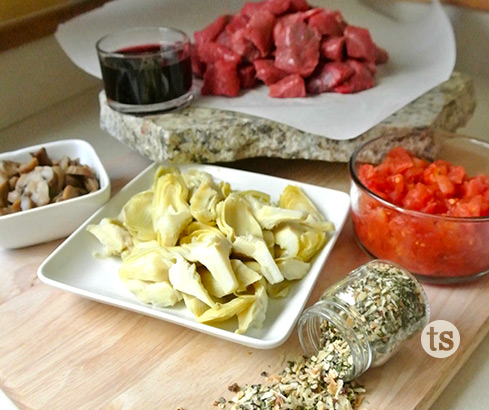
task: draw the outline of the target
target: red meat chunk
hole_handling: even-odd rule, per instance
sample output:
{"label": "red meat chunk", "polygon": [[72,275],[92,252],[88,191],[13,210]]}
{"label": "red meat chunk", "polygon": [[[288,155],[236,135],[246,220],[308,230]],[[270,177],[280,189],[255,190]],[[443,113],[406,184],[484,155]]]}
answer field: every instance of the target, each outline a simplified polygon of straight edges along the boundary
{"label": "red meat chunk", "polygon": [[230,19],[230,15],[223,15],[218,18],[212,23],[203,29],[194,33],[195,44],[198,46],[199,45],[207,42],[214,41],[224,29],[228,23]]}
{"label": "red meat chunk", "polygon": [[304,79],[298,74],[293,74],[284,78],[278,82],[269,86],[269,96],[275,98],[289,98],[306,97],[306,93]]}
{"label": "red meat chunk", "polygon": [[236,66],[240,60],[240,56],[228,48],[218,43],[214,42],[207,42],[199,45],[197,49],[197,54],[201,62],[208,64],[213,64],[220,60],[223,60],[233,64]]}
{"label": "red meat chunk", "polygon": [[344,37],[326,37],[321,43],[320,49],[321,51],[321,55],[327,59],[335,61],[340,61],[344,60],[345,54],[345,45],[346,41]]}
{"label": "red meat chunk", "polygon": [[274,28],[273,35],[276,47],[275,56],[275,63],[276,67],[286,72],[299,74],[306,77],[312,73],[317,65],[319,60],[319,47],[320,37],[316,30],[310,27],[303,21],[301,16],[297,13],[280,18]]}
{"label": "red meat chunk", "polygon": [[261,13],[265,11],[272,13],[274,15],[280,15],[284,13],[289,10],[290,6],[290,0],[264,0],[264,1],[256,3],[249,2],[245,4],[241,11],[241,14],[251,17],[255,14]]}
{"label": "red meat chunk", "polygon": [[250,19],[246,16],[241,14],[237,14],[233,15],[229,23],[225,28],[225,32],[226,31],[230,34],[232,34],[241,29],[245,27],[249,20]]}
{"label": "red meat chunk", "polygon": [[232,49],[232,42],[231,40],[232,36],[227,30],[223,30],[216,39],[215,42],[224,46],[228,48],[228,49]]}
{"label": "red meat chunk", "polygon": [[240,87],[243,89],[250,89],[254,87],[257,83],[256,73],[255,68],[254,66],[250,64],[251,65],[247,65],[239,67],[238,68],[238,74],[240,82]]}
{"label": "red meat chunk", "polygon": [[345,28],[344,33],[346,40],[347,53],[349,57],[364,60],[370,62],[376,62],[378,55],[378,50],[370,35],[369,31],[366,29],[350,25]]}
{"label": "red meat chunk", "polygon": [[274,60],[268,59],[258,59],[253,62],[256,72],[256,77],[267,85],[270,85],[279,81],[290,74],[275,67]]}
{"label": "red meat chunk", "polygon": [[253,43],[260,52],[262,57],[267,56],[272,46],[272,33],[275,22],[275,15],[266,10],[251,16],[250,20],[247,24],[245,30],[245,35],[246,39]]}
{"label": "red meat chunk", "polygon": [[348,63],[340,62],[331,62],[325,64],[317,70],[315,72],[307,81],[307,92],[314,94],[318,94],[331,91],[354,75],[355,71]]}
{"label": "red meat chunk", "polygon": [[291,12],[301,12],[309,10],[311,8],[309,4],[308,4],[306,0],[290,0],[290,5],[288,11]]}
{"label": "red meat chunk", "polygon": [[338,11],[333,11],[324,9],[320,9],[320,12],[315,14],[308,19],[309,26],[315,28],[321,35],[336,36],[342,36],[345,28],[346,24],[343,19],[342,14]]}
{"label": "red meat chunk", "polygon": [[204,95],[221,95],[230,97],[234,97],[238,95],[240,88],[240,80],[237,73],[236,65],[230,62],[223,60],[219,60],[212,64],[208,65],[204,77],[204,83],[201,92]]}
{"label": "red meat chunk", "polygon": [[349,79],[333,89],[333,91],[343,94],[354,93],[368,89],[374,87],[374,79],[373,75],[366,65],[358,61],[354,60],[347,60],[346,62],[354,71],[354,73]]}
{"label": "red meat chunk", "polygon": [[242,28],[233,33],[231,38],[231,42],[232,50],[239,55],[243,57],[247,61],[251,62],[258,58],[261,56],[260,51],[247,37],[246,28]]}

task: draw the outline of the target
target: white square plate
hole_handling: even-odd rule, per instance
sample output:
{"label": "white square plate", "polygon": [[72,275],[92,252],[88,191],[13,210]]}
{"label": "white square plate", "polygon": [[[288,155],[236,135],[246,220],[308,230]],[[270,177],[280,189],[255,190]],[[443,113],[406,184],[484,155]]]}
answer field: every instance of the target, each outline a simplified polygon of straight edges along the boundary
{"label": "white square plate", "polygon": [[157,165],[151,165],[125,187],[88,220],[42,263],[38,271],[39,279],[48,284],[84,297],[158,318],[241,344],[256,348],[273,348],[285,342],[292,331],[304,307],[324,264],[334,245],[344,224],[349,211],[349,196],[343,192],[274,177],[216,166],[195,164],[179,166],[181,172],[193,168],[208,172],[218,181],[224,180],[230,183],[233,190],[260,190],[271,195],[273,201],[277,201],[284,188],[290,184],[300,186],[325,217],[335,225],[336,229],[327,244],[313,261],[309,273],[292,287],[288,297],[281,299],[270,299],[266,319],[262,329],[251,329],[244,335],[235,335],[236,322],[231,320],[216,327],[196,322],[191,314],[182,303],[170,308],[157,308],[140,302],[124,285],[118,278],[118,269],[121,263],[119,258],[96,258],[94,254],[101,251],[101,245],[86,229],[86,225],[99,223],[103,217],[116,217],[123,206],[133,195],[150,187]]}

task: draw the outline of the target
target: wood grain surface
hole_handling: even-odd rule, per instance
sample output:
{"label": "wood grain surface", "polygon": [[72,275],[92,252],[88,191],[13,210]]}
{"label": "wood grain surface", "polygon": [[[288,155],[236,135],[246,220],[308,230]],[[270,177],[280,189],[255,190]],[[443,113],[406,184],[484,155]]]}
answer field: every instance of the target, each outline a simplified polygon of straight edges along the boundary
{"label": "wood grain surface", "polygon": [[[263,382],[261,371],[278,372],[287,360],[292,360],[302,354],[296,332],[280,347],[272,350],[258,350],[231,343],[156,319],[84,299],[40,283],[36,276],[36,270],[45,257],[62,242],[56,241],[20,250],[0,251],[0,386],[20,409],[127,409],[198,410],[213,409],[213,401],[223,395],[228,398],[232,395],[226,388],[234,382],[239,384]],[[368,391],[364,405],[366,409],[391,410],[428,409],[489,329],[489,312],[486,308],[486,296],[489,289],[489,280],[484,279],[467,285],[456,287],[425,286],[432,308],[432,319],[444,319],[453,322],[461,332],[461,346],[454,355],[446,359],[433,359],[422,350],[418,336],[403,345],[401,351],[382,367],[369,370],[361,379]],[[259,159],[236,162],[227,166],[279,176],[348,191],[347,165],[295,160]],[[350,219],[326,263],[308,304],[315,303],[324,289],[359,265],[369,260],[355,241]],[[130,177],[116,181],[119,187]]]}

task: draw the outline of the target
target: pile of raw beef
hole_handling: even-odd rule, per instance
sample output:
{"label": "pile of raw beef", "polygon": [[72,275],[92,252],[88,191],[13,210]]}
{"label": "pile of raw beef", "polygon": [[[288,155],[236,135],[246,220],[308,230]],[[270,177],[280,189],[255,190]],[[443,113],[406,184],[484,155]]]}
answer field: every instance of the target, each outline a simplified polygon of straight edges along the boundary
{"label": "pile of raw beef", "polygon": [[339,11],[311,7],[305,0],[267,0],[257,3],[246,3],[239,13],[232,15],[223,15],[201,31],[195,32],[192,50],[192,67],[194,75],[204,80],[201,92],[205,95],[237,96],[240,90],[252,88],[262,82],[269,86],[269,97],[283,98],[304,97],[308,94],[317,94],[327,92],[354,93],[373,87],[377,64],[385,63],[388,58],[388,53],[374,43],[368,30],[347,24]]}

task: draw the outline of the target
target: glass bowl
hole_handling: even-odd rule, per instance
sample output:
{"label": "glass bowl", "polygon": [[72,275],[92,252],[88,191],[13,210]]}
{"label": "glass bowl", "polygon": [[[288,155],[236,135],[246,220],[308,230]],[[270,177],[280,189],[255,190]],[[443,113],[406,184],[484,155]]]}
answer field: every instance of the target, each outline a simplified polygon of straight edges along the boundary
{"label": "glass bowl", "polygon": [[373,192],[362,183],[358,174],[359,168],[364,164],[378,165],[391,149],[398,146],[404,147],[417,157],[431,161],[442,159],[463,167],[469,177],[481,174],[489,175],[489,143],[476,139],[450,134],[450,136],[436,139],[423,139],[418,136],[382,137],[367,142],[354,152],[349,163],[351,182],[350,190],[353,222],[356,238],[365,251],[374,257],[393,261],[405,267],[425,282],[442,283],[457,283],[477,278],[489,272],[489,216],[481,217],[452,217],[409,210],[396,206]]}

